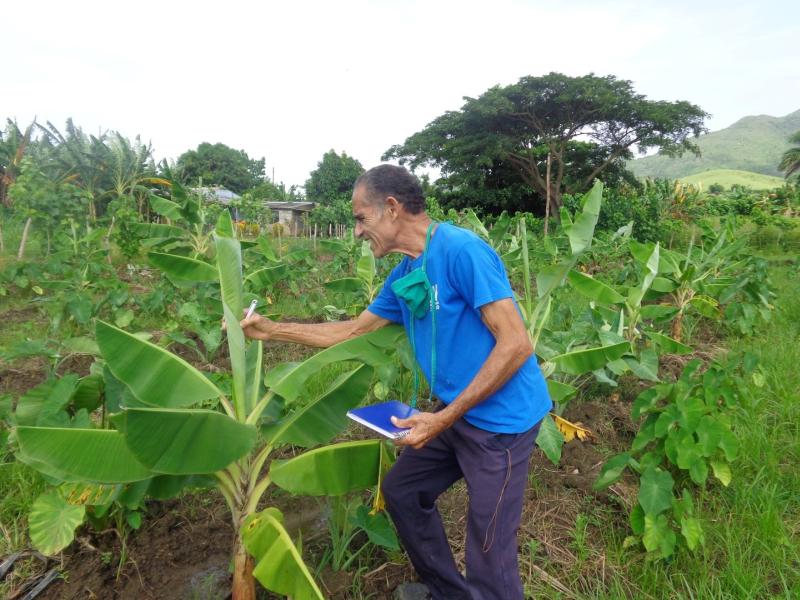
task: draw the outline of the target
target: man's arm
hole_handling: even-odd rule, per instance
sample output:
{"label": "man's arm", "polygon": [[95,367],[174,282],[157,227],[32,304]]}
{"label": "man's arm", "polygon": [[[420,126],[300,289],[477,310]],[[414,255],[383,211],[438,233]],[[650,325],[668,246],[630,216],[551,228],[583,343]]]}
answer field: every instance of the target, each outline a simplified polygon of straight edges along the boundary
{"label": "man's arm", "polygon": [[444,430],[450,427],[470,409],[501,388],[517,371],[534,352],[522,320],[513,301],[509,298],[486,304],[481,309],[482,319],[496,339],[496,344],[486,361],[473,379],[457,398],[445,408],[436,413],[421,413],[407,419],[394,421],[397,426],[413,428],[408,435],[397,440],[397,444],[420,448]]}
{"label": "man's arm", "polygon": [[241,321],[240,324],[246,337],[261,340],[273,340],[298,343],[316,347],[328,347],[349,339],[374,331],[390,323],[390,321],[365,310],[356,319],[344,321],[313,324],[307,324],[275,322],[257,314]]}

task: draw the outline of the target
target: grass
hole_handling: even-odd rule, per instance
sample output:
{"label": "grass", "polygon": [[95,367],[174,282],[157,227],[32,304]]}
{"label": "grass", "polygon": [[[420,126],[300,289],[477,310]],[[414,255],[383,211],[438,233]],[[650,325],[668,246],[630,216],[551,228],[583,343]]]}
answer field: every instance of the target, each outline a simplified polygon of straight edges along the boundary
{"label": "grass", "polygon": [[756,190],[768,190],[780,187],[785,184],[785,180],[781,178],[748,171],[729,169],[715,169],[692,174],[681,178],[680,181],[687,184],[698,185],[707,190],[711,184],[719,184],[730,190],[732,185],[739,185]]}
{"label": "grass", "polygon": [[641,560],[640,553],[622,550],[623,533],[615,532],[607,537],[607,553],[625,567],[611,581],[606,589],[589,595],[600,598],[618,598],[617,592],[634,582],[645,598],[800,598],[800,470],[800,371],[796,368],[800,361],[800,304],[797,300],[800,289],[796,266],[775,268],[778,297],[772,321],[753,339],[731,337],[727,342],[733,352],[749,351],[758,356],[765,375],[763,388],[749,382],[752,403],[734,423],[741,445],[740,457],[734,465],[734,479],[727,490],[714,485],[700,496],[706,539],[706,546],[694,556],[684,551],[670,563]]}

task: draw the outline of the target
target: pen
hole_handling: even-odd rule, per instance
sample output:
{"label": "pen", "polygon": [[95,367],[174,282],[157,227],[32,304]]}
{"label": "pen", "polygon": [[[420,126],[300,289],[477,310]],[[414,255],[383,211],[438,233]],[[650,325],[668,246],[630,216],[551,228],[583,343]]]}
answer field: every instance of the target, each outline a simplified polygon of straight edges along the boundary
{"label": "pen", "polygon": [[249,307],[246,314],[245,319],[247,319],[251,317],[255,311],[258,301],[257,299],[253,299],[249,306]]}

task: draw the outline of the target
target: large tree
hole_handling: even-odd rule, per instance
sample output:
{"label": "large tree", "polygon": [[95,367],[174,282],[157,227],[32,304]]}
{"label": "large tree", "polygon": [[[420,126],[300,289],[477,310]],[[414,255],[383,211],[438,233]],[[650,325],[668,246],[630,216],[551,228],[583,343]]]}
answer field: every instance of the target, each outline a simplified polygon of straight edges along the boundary
{"label": "large tree", "polygon": [[212,144],[205,142],[200,144],[196,150],[187,151],[178,158],[175,167],[175,171],[184,183],[196,186],[201,180],[203,186],[220,186],[240,194],[263,183],[265,172],[265,157],[258,160],[250,158],[245,151],[233,149],[222,143]]}
{"label": "large tree", "polygon": [[787,179],[796,173],[800,173],[800,131],[793,134],[789,139],[790,142],[798,145],[785,152],[779,165],[779,170],[784,171]]}
{"label": "large tree", "polygon": [[384,154],[384,160],[395,158],[412,166],[429,165],[441,168],[444,183],[464,188],[482,177],[490,179],[503,172],[513,173],[517,180],[531,187],[541,200],[547,196],[546,166],[549,153],[551,160],[550,197],[552,210],[557,214],[563,193],[579,193],[587,189],[596,177],[613,171],[616,178],[624,171],[623,161],[632,157],[634,149],[641,153],[654,148],[668,155],[680,155],[686,150],[699,154],[698,147],[689,140],[704,131],[703,122],[708,115],[698,107],[687,102],[652,101],[634,91],[631,82],[611,76],[600,77],[593,74],[579,77],[552,73],[539,77],[523,77],[514,85],[493,87],[477,98],[466,97],[462,110],[446,112],[400,145],[393,146]]}
{"label": "large tree", "polygon": [[354,182],[364,172],[364,168],[359,161],[349,156],[344,152],[340,155],[332,149],[324,154],[316,169],[310,173],[309,179],[305,182],[305,194],[307,199],[324,205],[331,205],[350,200]]}

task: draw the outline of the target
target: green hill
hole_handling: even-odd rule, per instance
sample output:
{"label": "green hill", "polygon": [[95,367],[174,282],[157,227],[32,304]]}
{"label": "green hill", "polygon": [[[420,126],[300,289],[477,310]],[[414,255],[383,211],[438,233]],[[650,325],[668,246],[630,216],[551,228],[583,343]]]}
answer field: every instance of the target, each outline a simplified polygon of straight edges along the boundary
{"label": "green hill", "polygon": [[733,185],[741,185],[755,190],[772,189],[782,186],[786,181],[782,178],[746,171],[723,169],[716,169],[697,173],[681,178],[682,182],[694,185],[701,185],[703,190],[707,190],[711,184],[719,184],[728,189]]}
{"label": "green hill", "polygon": [[638,177],[681,179],[703,171],[722,170],[748,171],[771,176],[780,176],[777,166],[784,152],[790,147],[789,136],[800,129],[800,109],[783,117],[773,117],[765,115],[744,117],[730,127],[698,137],[696,141],[702,156],[698,158],[688,153],[679,158],[672,158],[658,154],[628,162],[628,168]]}

